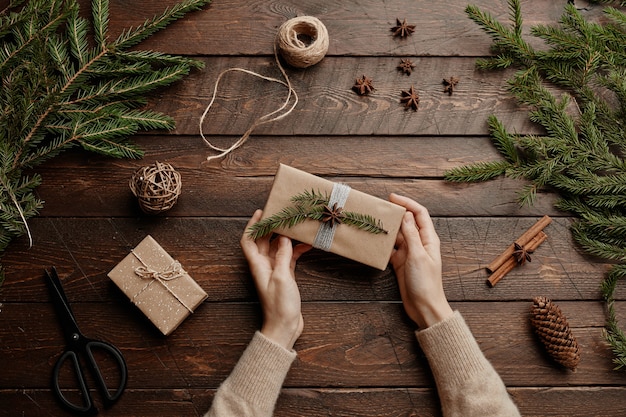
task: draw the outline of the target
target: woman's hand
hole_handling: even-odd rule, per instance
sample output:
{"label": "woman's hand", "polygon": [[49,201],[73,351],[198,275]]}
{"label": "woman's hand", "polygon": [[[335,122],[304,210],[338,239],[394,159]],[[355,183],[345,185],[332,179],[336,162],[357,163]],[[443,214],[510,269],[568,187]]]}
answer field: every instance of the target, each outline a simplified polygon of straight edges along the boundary
{"label": "woman's hand", "polygon": [[304,324],[301,312],[301,300],[299,290],[295,278],[295,270],[296,262],[301,255],[311,249],[310,245],[300,244],[293,247],[290,238],[279,236],[271,241],[269,236],[254,240],[249,236],[247,229],[262,218],[262,210],[257,210],[248,223],[240,242],[242,248],[249,265],[259,297],[264,317],[261,331],[266,337],[289,350],[293,348],[294,343],[302,333]]}
{"label": "woman's hand", "polygon": [[413,200],[396,194],[390,194],[390,201],[407,209],[396,240],[396,246],[391,257],[391,264],[395,271],[404,307],[410,318],[417,323],[420,328],[426,328],[454,314],[445,296],[442,281],[442,267],[439,238],[436,232],[431,218],[426,208]]}

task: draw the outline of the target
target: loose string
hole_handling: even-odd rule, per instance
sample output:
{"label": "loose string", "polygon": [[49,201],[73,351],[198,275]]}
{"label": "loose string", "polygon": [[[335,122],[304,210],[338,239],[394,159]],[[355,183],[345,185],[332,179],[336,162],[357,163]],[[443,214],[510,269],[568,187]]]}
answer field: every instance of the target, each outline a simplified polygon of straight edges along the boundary
{"label": "loose string", "polygon": [[23,211],[20,204],[19,203],[13,194],[11,192],[11,198],[17,209],[24,225],[28,236],[29,242],[29,250],[33,245],[33,241],[31,232]]}
{"label": "loose string", "polygon": [[[200,118],[199,123],[200,136],[210,148],[220,153],[218,155],[208,156],[207,161],[222,158],[245,143],[255,128],[264,124],[280,120],[289,115],[297,105],[299,101],[297,93],[293,87],[287,74],[280,61],[278,56],[280,48],[281,54],[289,64],[303,69],[320,61],[327,51],[329,42],[327,30],[321,21],[311,16],[303,17],[290,19],[279,28],[273,47],[275,60],[284,80],[263,75],[253,71],[238,67],[226,69],[219,74],[216,80],[212,97]],[[204,121],[216,98],[220,81],[228,72],[240,72],[272,82],[278,83],[287,87],[288,93],[284,102],[279,108],[256,119],[248,129],[229,148],[222,148],[214,145],[206,138],[203,132]],[[308,30],[304,33],[314,39],[307,47],[297,36],[296,28]],[[294,102],[288,107],[293,94]]]}
{"label": "loose string", "polygon": [[162,271],[156,271],[148,266],[137,253],[134,249],[130,251],[142,265],[138,267],[136,267],[134,271],[136,275],[142,279],[148,279],[151,281],[133,296],[132,301],[135,302],[135,299],[149,287],[153,282],[157,281],[171,294],[192,314],[193,310],[185,304],[183,300],[166,285],[166,282],[182,277],[185,273],[179,261],[174,261],[166,268]]}
{"label": "loose string", "polygon": [[15,194],[11,192],[9,186],[5,182],[0,179],[2,185],[11,199],[17,210],[24,225],[26,233],[27,233],[29,241],[29,250],[33,245],[33,240],[32,236],[26,217],[18,200]]}

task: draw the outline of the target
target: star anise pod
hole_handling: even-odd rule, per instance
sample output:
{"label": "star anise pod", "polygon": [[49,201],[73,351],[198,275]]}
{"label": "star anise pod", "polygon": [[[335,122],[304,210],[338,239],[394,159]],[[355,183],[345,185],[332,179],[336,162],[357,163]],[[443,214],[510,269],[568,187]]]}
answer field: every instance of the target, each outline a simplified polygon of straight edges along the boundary
{"label": "star anise pod", "polygon": [[324,216],[321,221],[325,223],[330,223],[331,228],[336,224],[341,224],[344,217],[343,211],[343,207],[337,207],[337,203],[334,203],[331,209],[328,205],[324,205],[323,212]]}
{"label": "star anise pod", "polygon": [[415,66],[411,60],[409,59],[401,59],[400,63],[397,68],[401,71],[407,75],[410,75],[412,71]]}
{"label": "star anise pod", "polygon": [[373,80],[364,75],[360,78],[357,78],[352,88],[357,94],[362,95],[366,95],[375,90],[373,86]]}
{"label": "star anise pod", "polygon": [[393,36],[398,36],[402,38],[407,37],[407,36],[412,34],[415,30],[415,25],[408,25],[408,24],[405,18],[401,23],[397,17],[396,19],[396,26],[392,27],[391,30],[393,32]]}
{"label": "star anise pod", "polygon": [[526,248],[522,246],[517,243],[514,243],[514,248],[513,256],[519,265],[523,265],[526,261],[531,262],[531,258],[530,256],[533,252],[534,251],[529,251],[525,249]]}
{"label": "star anise pod", "polygon": [[447,93],[451,96],[455,87],[458,83],[459,79],[453,76],[452,76],[448,79],[443,79],[442,83],[444,86],[444,93]]}
{"label": "star anise pod", "polygon": [[414,86],[412,84],[408,91],[402,91],[402,97],[400,101],[405,105],[405,109],[411,108],[415,111],[417,111],[419,102],[419,97],[418,93],[414,90]]}

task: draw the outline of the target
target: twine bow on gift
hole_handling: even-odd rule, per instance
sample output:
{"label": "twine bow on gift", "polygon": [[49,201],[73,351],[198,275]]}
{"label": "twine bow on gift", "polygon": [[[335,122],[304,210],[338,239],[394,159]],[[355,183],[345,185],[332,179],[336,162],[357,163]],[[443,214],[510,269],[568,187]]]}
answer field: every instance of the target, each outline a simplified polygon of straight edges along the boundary
{"label": "twine bow on gift", "polygon": [[136,251],[132,250],[130,251],[142,265],[135,268],[134,272],[140,279],[151,280],[143,288],[134,295],[132,300],[134,304],[136,298],[154,282],[157,281],[192,314],[193,310],[174,292],[168,287],[166,283],[184,276],[186,274],[179,261],[174,261],[162,271],[158,271],[151,268],[143,261]]}

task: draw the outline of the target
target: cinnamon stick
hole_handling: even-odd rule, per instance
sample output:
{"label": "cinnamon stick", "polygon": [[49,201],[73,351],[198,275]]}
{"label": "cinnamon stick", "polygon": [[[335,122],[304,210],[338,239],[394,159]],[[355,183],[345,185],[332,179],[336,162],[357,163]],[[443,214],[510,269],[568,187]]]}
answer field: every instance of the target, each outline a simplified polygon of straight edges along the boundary
{"label": "cinnamon stick", "polygon": [[[542,230],[551,223],[552,220],[549,216],[545,215],[519,237],[515,242],[520,246],[524,247]],[[505,262],[511,257],[516,247],[512,244],[503,252],[486,267],[489,272],[494,272]]]}
{"label": "cinnamon stick", "polygon": [[[512,255],[500,265],[490,276],[487,281],[487,286],[493,287],[507,274],[518,264],[516,260]],[[527,251],[531,252],[535,250],[547,239],[547,235],[543,231],[539,231],[528,243],[525,247]]]}

